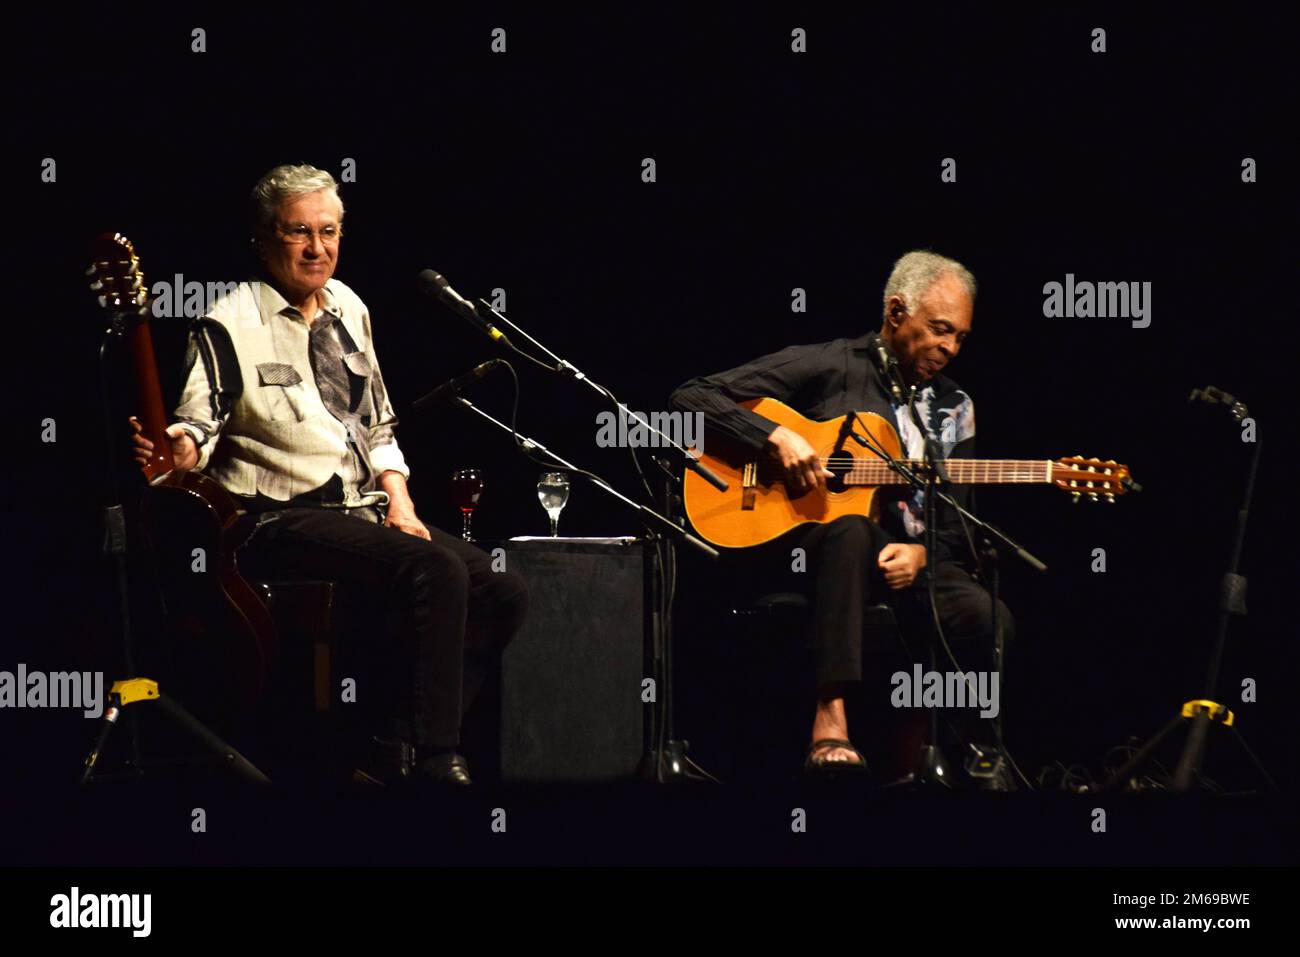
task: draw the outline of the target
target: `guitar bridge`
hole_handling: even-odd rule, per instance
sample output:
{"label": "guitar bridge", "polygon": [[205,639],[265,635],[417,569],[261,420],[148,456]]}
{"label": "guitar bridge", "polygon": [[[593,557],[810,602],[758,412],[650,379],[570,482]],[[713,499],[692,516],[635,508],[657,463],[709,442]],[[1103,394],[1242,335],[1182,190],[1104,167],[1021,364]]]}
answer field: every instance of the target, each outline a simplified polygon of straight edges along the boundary
{"label": "guitar bridge", "polygon": [[757,463],[752,461],[745,464],[743,469],[742,486],[743,491],[742,498],[742,509],[751,511],[755,508],[757,479]]}

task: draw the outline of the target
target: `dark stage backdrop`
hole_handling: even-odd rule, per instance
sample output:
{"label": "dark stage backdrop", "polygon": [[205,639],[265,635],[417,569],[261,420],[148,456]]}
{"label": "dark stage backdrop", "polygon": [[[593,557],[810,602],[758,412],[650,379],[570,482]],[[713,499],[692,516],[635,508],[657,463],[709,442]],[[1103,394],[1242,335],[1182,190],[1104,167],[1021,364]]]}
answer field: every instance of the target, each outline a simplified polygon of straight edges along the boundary
{"label": "dark stage backdrop", "polygon": [[[897,255],[927,247],[965,261],[981,283],[972,338],[949,371],[976,400],[980,455],[1043,458],[1080,453],[1126,461],[1147,491],[1112,506],[1076,507],[1049,489],[982,490],[981,510],[1049,563],[1045,578],[1007,561],[1003,591],[1021,626],[1006,700],[1007,735],[1027,772],[1056,760],[1098,768],[1108,748],[1155,729],[1182,700],[1199,695],[1230,530],[1251,450],[1224,412],[1187,406],[1189,390],[1212,383],[1244,398],[1268,441],[1242,570],[1250,579],[1250,617],[1234,626],[1224,668],[1224,696],[1237,702],[1244,677],[1258,681],[1258,703],[1241,705],[1241,727],[1280,778],[1294,781],[1294,588],[1293,425],[1295,155],[1285,108],[1296,96],[1292,60],[1277,50],[1283,22],[1266,11],[1200,21],[1167,14],[1146,22],[1111,11],[992,18],[976,7],[919,14],[792,10],[779,14],[694,9],[603,11],[587,19],[502,11],[365,17],[339,13],[294,23],[201,14],[124,22],[116,16],[20,32],[13,181],[28,223],[11,258],[20,301],[8,320],[14,461],[7,484],[10,658],[54,670],[110,653],[117,628],[111,569],[98,553],[105,449],[94,361],[100,327],[81,276],[90,237],[118,229],[134,240],[150,280],[235,280],[249,277],[245,200],[255,179],[276,163],[308,162],[336,173],[354,160],[356,181],[343,184],[347,230],[337,274],[367,301],[422,517],[453,528],[446,481],[454,467],[481,466],[488,478],[477,526],[485,537],[545,532],[534,489],[539,469],[515,456],[508,440],[450,408],[418,416],[408,405],[426,390],[494,354],[490,342],[416,293],[416,272],[432,266],[468,296],[506,290],[506,314],[640,411],[661,410],[676,384],[787,345],[861,334],[878,326],[882,284]],[[630,492],[637,484],[627,451],[597,448],[594,395],[521,364],[520,427]],[[683,558],[679,729],[704,759],[723,759],[711,697],[719,684],[717,634],[703,634],[716,572]],[[1151,320],[1044,318],[1044,283],[1078,279],[1152,283]],[[85,723],[28,720],[27,748],[44,771],[64,773],[80,759]],[[569,534],[635,533],[638,523],[586,485],[576,484],[561,526]],[[159,320],[154,331],[171,401],[178,388],[184,321]],[[472,390],[490,411],[509,413],[509,377],[497,376]],[[39,440],[44,418],[57,420],[57,443]],[[793,28],[807,30],[807,53],[791,52]],[[493,27],[506,29],[506,53],[491,53]],[[1091,52],[1093,27],[1106,28],[1106,52]],[[1107,572],[1091,572],[1094,548],[1106,549]],[[807,312],[791,312],[793,289],[806,290]],[[191,52],[193,28],[205,29],[206,53]],[[45,157],[56,160],[56,182],[40,181]],[[1258,182],[1242,182],[1246,157],[1258,164]],[[944,159],[955,160],[956,182],[941,181]],[[656,182],[642,181],[643,159],[655,160]]]}

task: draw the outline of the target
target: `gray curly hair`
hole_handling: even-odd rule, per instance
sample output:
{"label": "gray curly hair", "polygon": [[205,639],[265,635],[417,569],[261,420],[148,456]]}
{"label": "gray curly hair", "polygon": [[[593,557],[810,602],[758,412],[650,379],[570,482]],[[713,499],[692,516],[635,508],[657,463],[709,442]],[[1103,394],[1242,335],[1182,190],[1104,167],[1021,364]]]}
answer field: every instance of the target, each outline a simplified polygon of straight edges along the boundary
{"label": "gray curly hair", "polygon": [[915,250],[906,253],[896,261],[886,283],[883,298],[883,315],[887,317],[890,298],[896,296],[902,298],[909,310],[915,309],[921,298],[934,282],[944,275],[951,274],[957,278],[969,295],[973,304],[977,291],[977,285],[974,276],[960,263],[947,257],[925,250]]}
{"label": "gray curly hair", "polygon": [[341,221],[343,214],[343,204],[338,195],[338,183],[330,173],[309,165],[284,164],[276,167],[264,175],[252,190],[251,197],[253,208],[253,227],[255,235],[266,235],[272,231],[277,210],[283,202],[306,194],[323,190],[329,190],[339,202]]}

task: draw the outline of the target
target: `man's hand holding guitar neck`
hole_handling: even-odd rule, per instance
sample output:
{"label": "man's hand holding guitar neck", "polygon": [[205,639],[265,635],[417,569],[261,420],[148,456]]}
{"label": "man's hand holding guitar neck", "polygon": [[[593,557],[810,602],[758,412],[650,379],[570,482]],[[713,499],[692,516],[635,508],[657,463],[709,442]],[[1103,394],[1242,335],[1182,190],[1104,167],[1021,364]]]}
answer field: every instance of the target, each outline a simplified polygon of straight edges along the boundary
{"label": "man's hand holding guitar neck", "polygon": [[[192,470],[198,465],[199,451],[190,433],[179,424],[172,424],[166,431],[171,443],[174,465],[178,471]],[[133,430],[132,443],[134,451],[133,456],[136,462],[143,466],[148,464],[153,447],[153,443],[143,436],[141,422],[134,416],[130,416],[129,421]]]}

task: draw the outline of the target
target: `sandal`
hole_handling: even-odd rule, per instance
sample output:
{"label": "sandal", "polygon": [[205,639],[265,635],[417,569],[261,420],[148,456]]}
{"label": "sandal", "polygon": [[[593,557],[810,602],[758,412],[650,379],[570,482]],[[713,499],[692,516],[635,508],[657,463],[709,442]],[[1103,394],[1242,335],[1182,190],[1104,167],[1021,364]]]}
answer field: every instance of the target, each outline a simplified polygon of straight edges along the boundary
{"label": "sandal", "polygon": [[[831,775],[842,770],[853,774],[864,773],[869,770],[864,757],[849,741],[837,739],[820,739],[812,743],[807,752],[804,767],[804,773],[812,775]],[[830,761],[823,757],[815,757],[818,751],[835,749],[836,748],[847,749],[857,756],[857,761]]]}

